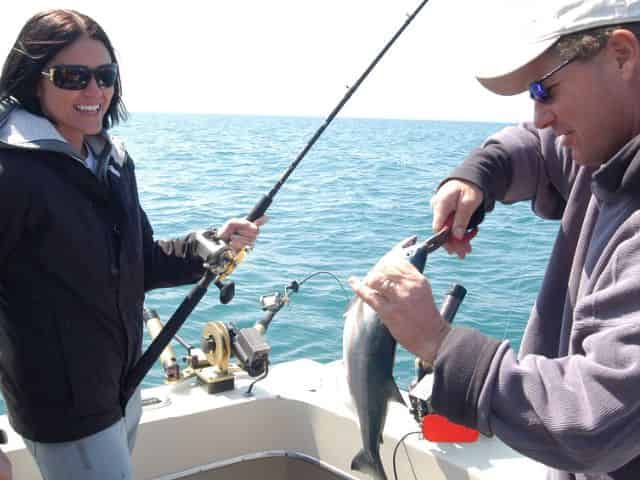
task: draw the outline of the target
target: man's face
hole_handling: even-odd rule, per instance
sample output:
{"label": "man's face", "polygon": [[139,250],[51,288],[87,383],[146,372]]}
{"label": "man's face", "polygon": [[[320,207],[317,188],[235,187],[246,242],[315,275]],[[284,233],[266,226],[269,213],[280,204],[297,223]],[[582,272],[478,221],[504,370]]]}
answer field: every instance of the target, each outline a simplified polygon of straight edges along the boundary
{"label": "man's face", "polygon": [[[571,149],[575,163],[587,166],[597,166],[607,161],[635,135],[629,120],[629,105],[634,99],[628,98],[630,90],[621,77],[619,65],[614,54],[607,46],[593,58],[584,61],[576,60],[568,64],[543,82],[551,97],[545,102],[534,101],[534,121],[538,128],[551,128],[561,139],[562,145]],[[562,62],[558,56],[548,52],[541,59],[537,67],[541,78],[547,72],[551,71]]]}

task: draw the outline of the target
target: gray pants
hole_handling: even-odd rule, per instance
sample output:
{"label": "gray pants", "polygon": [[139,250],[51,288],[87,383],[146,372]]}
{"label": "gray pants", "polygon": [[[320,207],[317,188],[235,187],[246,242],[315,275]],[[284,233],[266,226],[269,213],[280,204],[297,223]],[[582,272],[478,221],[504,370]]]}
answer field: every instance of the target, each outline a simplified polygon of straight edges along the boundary
{"label": "gray pants", "polygon": [[133,480],[131,456],[142,411],[139,388],[129,401],[126,408],[125,417],[106,429],[86,437],[74,441],[57,443],[46,443],[36,442],[24,439],[25,444],[36,461],[44,480]]}

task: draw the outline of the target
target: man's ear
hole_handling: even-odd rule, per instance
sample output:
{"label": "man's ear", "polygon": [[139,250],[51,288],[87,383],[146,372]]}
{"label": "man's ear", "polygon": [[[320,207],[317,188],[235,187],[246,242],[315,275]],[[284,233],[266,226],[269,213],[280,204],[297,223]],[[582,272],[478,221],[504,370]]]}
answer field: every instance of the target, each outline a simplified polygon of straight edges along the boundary
{"label": "man's ear", "polygon": [[612,56],[622,74],[624,79],[630,79],[633,75],[640,64],[640,43],[634,33],[624,28],[613,30],[608,40],[606,48]]}

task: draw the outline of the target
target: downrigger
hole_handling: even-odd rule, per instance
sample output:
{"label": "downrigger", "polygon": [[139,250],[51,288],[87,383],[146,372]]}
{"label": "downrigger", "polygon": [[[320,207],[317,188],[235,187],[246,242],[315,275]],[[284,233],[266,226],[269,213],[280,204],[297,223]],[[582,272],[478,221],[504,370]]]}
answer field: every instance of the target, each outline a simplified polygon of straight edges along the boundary
{"label": "downrigger", "polygon": [[[268,372],[270,347],[265,336],[267,330],[275,315],[289,302],[291,293],[298,291],[300,283],[293,281],[281,292],[260,297],[261,309],[267,313],[251,327],[239,328],[231,322],[212,321],[205,324],[198,347],[189,344],[176,334],[174,338],[187,350],[187,355],[181,359],[186,366],[182,368],[172,347],[168,344],[160,355],[159,359],[164,371],[165,382],[170,383],[196,376],[200,384],[204,385],[209,393],[217,393],[234,388],[235,371],[244,370],[252,377],[260,377],[256,381],[265,377]],[[150,308],[144,308],[143,318],[150,335],[154,339],[163,331],[163,325],[156,311]],[[235,357],[235,363],[230,362]]]}

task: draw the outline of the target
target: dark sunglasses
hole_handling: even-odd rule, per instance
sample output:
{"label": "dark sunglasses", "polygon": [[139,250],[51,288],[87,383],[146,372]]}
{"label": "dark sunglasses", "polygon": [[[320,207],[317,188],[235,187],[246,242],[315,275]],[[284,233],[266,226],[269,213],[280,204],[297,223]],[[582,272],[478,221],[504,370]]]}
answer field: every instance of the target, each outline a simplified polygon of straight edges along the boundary
{"label": "dark sunglasses", "polygon": [[544,86],[543,82],[549,79],[553,75],[574,61],[578,57],[574,56],[560,63],[548,73],[538,80],[530,83],[529,88],[529,93],[532,100],[542,103],[548,103],[551,99],[550,89]]}
{"label": "dark sunglasses", "polygon": [[118,72],[118,67],[116,63],[97,66],[95,70],[83,65],[55,65],[41,72],[43,76],[47,77],[57,88],[68,90],[82,90],[86,88],[90,81],[93,75],[99,88],[109,88],[113,87],[116,81]]}

